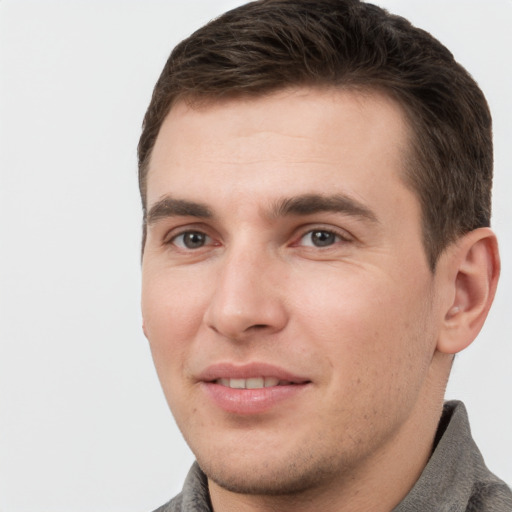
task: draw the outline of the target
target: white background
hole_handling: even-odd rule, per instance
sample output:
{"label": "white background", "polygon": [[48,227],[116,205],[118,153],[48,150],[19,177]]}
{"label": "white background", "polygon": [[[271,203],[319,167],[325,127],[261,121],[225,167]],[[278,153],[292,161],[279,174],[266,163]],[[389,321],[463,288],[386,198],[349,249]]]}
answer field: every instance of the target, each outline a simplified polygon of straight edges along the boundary
{"label": "white background", "polygon": [[[142,337],[139,307],[139,261],[140,213],[136,173],[136,148],[142,119],[153,86],[172,47],[195,28],[241,1],[69,0],[0,0],[0,512],[147,512],[166,501],[179,490],[192,458],[174,424],[155,376],[146,340]],[[473,346],[457,358],[447,396],[461,398],[467,403],[475,436],[491,469],[512,484],[512,347],[510,336],[512,329],[512,198],[512,102],[512,0],[376,0],[380,4],[406,17],[436,35],[472,73],[487,95],[494,115],[496,160],[494,226],[501,240],[503,271],[497,299],[486,326]]]}

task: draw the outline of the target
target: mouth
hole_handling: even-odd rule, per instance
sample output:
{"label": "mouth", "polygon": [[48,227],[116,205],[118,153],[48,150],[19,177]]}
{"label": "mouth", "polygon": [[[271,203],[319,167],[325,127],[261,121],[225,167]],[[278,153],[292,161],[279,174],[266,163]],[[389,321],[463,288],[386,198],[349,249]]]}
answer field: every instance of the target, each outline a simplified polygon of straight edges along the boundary
{"label": "mouth", "polygon": [[207,384],[214,384],[233,389],[257,389],[304,384],[311,382],[308,378],[290,372],[281,367],[275,366],[270,364],[253,362],[248,364],[240,365],[225,363],[213,364],[207,368],[197,376],[197,379]]}
{"label": "mouth", "polygon": [[287,380],[281,380],[275,377],[251,377],[249,378],[221,378],[217,379],[213,382],[222,386],[234,389],[260,389],[278,386],[286,386],[300,384]]}
{"label": "mouth", "polygon": [[293,407],[304,393],[311,388],[312,381],[304,376],[299,376],[281,367],[269,364],[256,362],[242,365],[227,363],[212,364],[197,376],[197,381],[201,384],[201,388],[210,402],[226,413],[245,416],[264,414],[283,410],[282,407]]}

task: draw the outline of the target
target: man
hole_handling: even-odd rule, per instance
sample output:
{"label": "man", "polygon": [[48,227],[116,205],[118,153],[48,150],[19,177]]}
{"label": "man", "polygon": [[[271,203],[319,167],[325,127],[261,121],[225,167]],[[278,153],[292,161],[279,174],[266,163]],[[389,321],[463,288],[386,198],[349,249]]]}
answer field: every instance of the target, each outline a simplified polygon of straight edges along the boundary
{"label": "man", "polygon": [[142,309],[144,325],[162,387],[180,429],[197,459],[180,494],[159,511],[298,511],[511,511],[512,494],[505,484],[488,471],[470,433],[463,404],[442,402],[454,355],[475,340],[492,302],[499,274],[499,258],[495,236],[489,228],[492,169],[491,119],[485,99],[475,82],[442,45],[425,32],[375,6],[354,0],[265,0],[244,5],[216,19],[176,47],[162,72],[146,115],[139,147],[139,181],[144,212]]}

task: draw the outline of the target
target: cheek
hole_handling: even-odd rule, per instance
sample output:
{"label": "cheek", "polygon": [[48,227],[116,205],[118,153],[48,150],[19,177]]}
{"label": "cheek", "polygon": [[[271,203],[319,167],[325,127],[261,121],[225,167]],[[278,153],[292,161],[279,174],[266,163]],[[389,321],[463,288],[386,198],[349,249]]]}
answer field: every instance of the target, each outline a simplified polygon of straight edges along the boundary
{"label": "cheek", "polygon": [[192,341],[200,327],[204,313],[201,305],[202,297],[193,287],[194,280],[183,283],[169,272],[152,274],[146,271],[143,275],[142,288],[142,314],[155,368],[163,391],[169,406],[177,420],[195,412],[189,410],[187,404],[191,403],[190,388],[188,384],[186,365],[194,346]]}
{"label": "cheek", "polygon": [[194,286],[200,279],[179,279],[179,274],[144,271],[142,285],[142,315],[144,320],[145,330],[150,346],[157,371],[161,375],[165,372],[165,368],[182,364],[190,342],[195,336],[201,325],[207,301],[204,287]]}
{"label": "cheek", "polygon": [[361,271],[345,272],[341,270],[324,275],[316,274],[306,282],[303,278],[300,284],[301,288],[291,292],[290,296],[297,297],[295,304],[300,313],[296,316],[303,319],[306,324],[312,326],[316,338],[332,345],[330,352],[336,352],[336,347],[343,345],[348,350],[375,343],[388,331],[393,322],[392,318],[402,306],[398,304],[399,297],[391,297],[385,283],[375,279],[370,279]]}
{"label": "cheek", "polygon": [[[371,275],[363,269],[352,269],[343,276],[341,271],[324,279],[317,276],[313,282],[302,284],[306,287],[294,292],[294,296],[302,298],[296,304],[301,330],[308,332],[307,336],[328,359],[329,366],[339,369],[333,375],[348,386],[357,386],[357,382],[364,382],[361,389],[372,389],[399,386],[404,379],[414,380],[417,370],[426,368],[432,350],[430,337],[427,331],[430,317],[430,306],[424,298],[428,295],[428,280],[417,281],[406,286],[402,279],[400,287],[395,279],[383,274]],[[310,293],[304,292],[307,287]]]}

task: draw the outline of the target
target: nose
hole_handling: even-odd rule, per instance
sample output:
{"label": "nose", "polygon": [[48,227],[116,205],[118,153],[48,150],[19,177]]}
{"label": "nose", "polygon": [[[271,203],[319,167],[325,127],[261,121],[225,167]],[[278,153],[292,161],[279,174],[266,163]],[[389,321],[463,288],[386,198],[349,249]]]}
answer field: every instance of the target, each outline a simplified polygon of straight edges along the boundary
{"label": "nose", "polygon": [[253,247],[228,251],[219,264],[216,284],[212,298],[205,313],[204,320],[208,327],[229,340],[241,341],[249,339],[253,334],[268,335],[278,332],[284,328],[288,320],[288,316],[283,298],[283,279],[286,279],[276,262],[277,257],[270,256],[262,251],[255,251]]}

